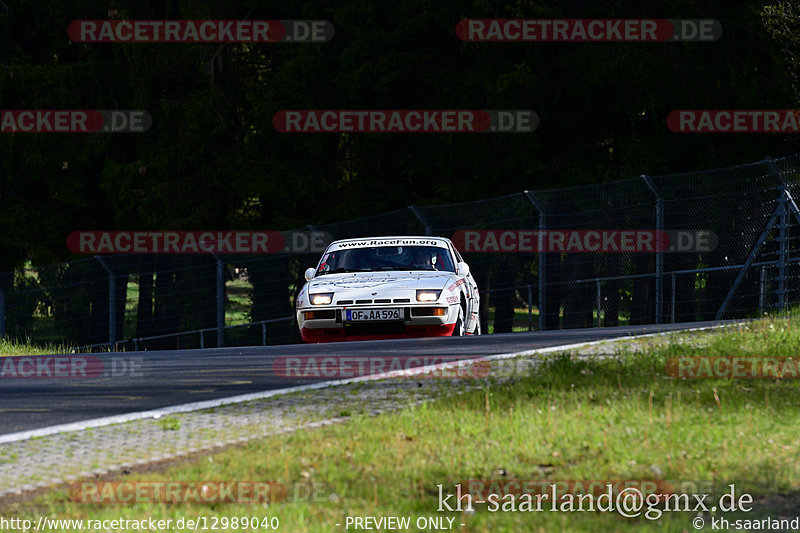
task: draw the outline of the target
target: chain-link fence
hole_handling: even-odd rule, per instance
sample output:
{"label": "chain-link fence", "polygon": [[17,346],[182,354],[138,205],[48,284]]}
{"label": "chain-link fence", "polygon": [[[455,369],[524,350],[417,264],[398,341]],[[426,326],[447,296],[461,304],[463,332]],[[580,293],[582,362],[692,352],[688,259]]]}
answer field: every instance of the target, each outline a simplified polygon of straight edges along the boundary
{"label": "chain-link fence", "polygon": [[[308,228],[336,238],[427,234],[452,238],[468,263],[481,291],[483,332],[498,332],[689,321],[756,316],[800,301],[799,212],[795,199],[800,193],[800,153],[788,157],[702,172],[637,178],[588,186],[524,192],[503,197],[448,205],[417,206],[364,218]],[[114,347],[118,349],[154,349],[289,343],[299,341],[292,309],[306,267],[315,265],[320,252],[309,253],[229,254],[142,254],[102,255],[56,265],[24,268],[0,276],[0,337],[81,347]]]}

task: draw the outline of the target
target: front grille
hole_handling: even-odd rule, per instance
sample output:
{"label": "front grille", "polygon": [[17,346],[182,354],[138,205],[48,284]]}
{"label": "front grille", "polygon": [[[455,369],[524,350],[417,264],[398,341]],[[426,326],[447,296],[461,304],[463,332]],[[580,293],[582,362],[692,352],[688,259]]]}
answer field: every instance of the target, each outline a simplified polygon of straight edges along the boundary
{"label": "front grille", "polygon": [[376,299],[375,298],[374,303],[378,304],[391,303],[391,299]]}
{"label": "front grille", "polygon": [[353,304],[353,300],[340,300],[336,302],[338,306],[339,305],[348,305]]}
{"label": "front grille", "polygon": [[411,300],[408,298],[397,298],[392,301],[395,303],[410,303]]}
{"label": "front grille", "polygon": [[314,311],[308,311],[304,312],[304,318],[307,320],[330,319],[335,319],[335,310],[316,310]]}
{"label": "front grille", "polygon": [[365,299],[363,300],[356,300],[355,303],[358,304],[371,304],[373,301],[370,299]]}

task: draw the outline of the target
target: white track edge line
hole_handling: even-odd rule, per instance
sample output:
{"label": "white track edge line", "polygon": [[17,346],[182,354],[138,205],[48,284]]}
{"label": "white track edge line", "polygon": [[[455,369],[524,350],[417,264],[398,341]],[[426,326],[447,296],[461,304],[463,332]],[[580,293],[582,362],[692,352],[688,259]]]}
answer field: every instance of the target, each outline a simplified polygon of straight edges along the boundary
{"label": "white track edge line", "polygon": [[537,354],[543,354],[580,348],[611,341],[622,341],[681,332],[689,332],[728,327],[743,324],[735,323],[674,330],[618,337],[535,349],[519,352],[513,352],[482,357],[471,357],[452,362],[443,363],[399,371],[394,371],[355,378],[329,381],[234,396],[171,406],[150,410],[98,418],[71,423],[0,435],[0,445],[54,435],[60,433],[80,431],[151,418],[155,419],[173,414],[184,413],[216,408],[227,405],[265,399],[286,394],[328,388],[348,384],[429,373],[442,369],[465,365],[475,361],[487,361],[502,360]]}

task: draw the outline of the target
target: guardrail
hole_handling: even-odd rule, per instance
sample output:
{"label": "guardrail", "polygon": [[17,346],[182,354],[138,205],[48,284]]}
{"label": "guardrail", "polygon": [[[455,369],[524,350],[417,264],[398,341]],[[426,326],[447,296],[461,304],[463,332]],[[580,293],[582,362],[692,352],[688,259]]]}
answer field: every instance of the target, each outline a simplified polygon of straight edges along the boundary
{"label": "guardrail", "polygon": [[[758,313],[762,316],[767,306],[767,284],[769,280],[767,273],[767,267],[779,268],[782,263],[778,260],[755,262],[748,265],[742,264],[696,269],[684,269],[664,272],[659,275],[670,278],[670,295],[669,306],[671,323],[676,323],[676,277],[682,275],[699,274],[747,268],[760,268],[758,302]],[[603,282],[648,278],[655,278],[660,274],[652,273],[643,273],[624,276],[607,276],[552,283],[548,287],[573,285],[578,284],[594,284],[596,289],[595,312],[595,327],[603,327],[602,319],[604,311],[602,289]],[[491,289],[482,291],[483,294],[489,294],[511,290],[520,291],[525,290],[527,295],[528,331],[533,331],[533,310],[538,308],[534,303],[534,283],[516,286]],[[800,258],[786,259],[786,264],[800,264]],[[772,307],[776,309],[786,309],[777,302]]]}
{"label": "guardrail", "polygon": [[[219,332],[218,327],[212,327],[152,336],[132,338],[123,341],[119,341],[114,344],[114,349],[108,351],[119,351],[119,346],[133,343],[134,350],[138,351],[141,343],[148,341],[194,335],[199,333],[200,345],[201,349],[205,348],[205,334],[208,332]],[[292,316],[249,323],[225,326],[223,330],[228,330],[247,327],[257,326],[261,326],[262,334],[262,346],[267,346],[267,324],[288,321],[294,321],[296,317]],[[77,352],[86,349],[93,350],[91,349],[107,346],[113,346],[108,342],[76,346],[74,350]]]}

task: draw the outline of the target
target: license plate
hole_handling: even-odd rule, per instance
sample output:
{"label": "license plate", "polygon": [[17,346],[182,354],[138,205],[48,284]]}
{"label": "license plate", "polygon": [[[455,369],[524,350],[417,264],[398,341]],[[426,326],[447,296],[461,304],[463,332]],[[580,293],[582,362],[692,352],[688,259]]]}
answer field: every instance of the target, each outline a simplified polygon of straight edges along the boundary
{"label": "license plate", "polygon": [[401,320],[402,318],[400,309],[346,309],[346,321],[350,322],[359,321],[390,321]]}

